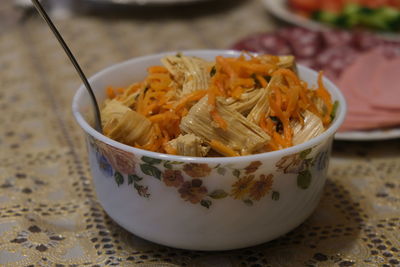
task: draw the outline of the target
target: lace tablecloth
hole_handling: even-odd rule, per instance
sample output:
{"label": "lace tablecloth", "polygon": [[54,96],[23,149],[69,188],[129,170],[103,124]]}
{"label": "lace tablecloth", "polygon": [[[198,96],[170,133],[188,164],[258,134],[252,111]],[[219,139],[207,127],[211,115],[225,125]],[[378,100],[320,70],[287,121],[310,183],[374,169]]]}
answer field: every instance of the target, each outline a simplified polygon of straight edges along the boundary
{"label": "lace tablecloth", "polygon": [[[2,0],[0,11],[0,140],[0,266],[253,266],[399,266],[400,259],[400,140],[365,143],[336,142],[325,192],[318,208],[304,224],[281,238],[259,246],[234,251],[218,252],[203,252],[179,250],[154,244],[134,236],[121,228],[106,215],[96,198],[89,171],[83,135],[71,116],[71,100],[80,80],[48,29],[35,13],[15,11],[10,2]],[[70,17],[61,16],[55,21],[89,76],[111,64],[137,56],[161,51],[206,48],[227,48],[237,40],[251,33],[274,29],[277,25],[263,8],[261,1],[242,1],[222,1],[230,7],[221,7],[221,1],[210,1],[194,6],[133,10],[111,15],[107,13],[87,13]]]}

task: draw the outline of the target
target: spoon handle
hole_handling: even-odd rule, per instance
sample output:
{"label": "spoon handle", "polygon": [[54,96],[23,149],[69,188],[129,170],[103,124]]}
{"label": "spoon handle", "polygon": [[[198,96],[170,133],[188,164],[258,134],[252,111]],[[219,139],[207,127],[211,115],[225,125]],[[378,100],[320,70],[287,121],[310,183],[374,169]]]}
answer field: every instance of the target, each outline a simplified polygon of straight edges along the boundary
{"label": "spoon handle", "polygon": [[72,63],[78,73],[88,92],[92,100],[94,106],[95,112],[95,127],[98,132],[102,133],[101,121],[101,117],[99,107],[96,98],[90,85],[87,79],[80,66],[59,32],[54,24],[38,0],[31,0],[35,7],[42,17],[46,22],[52,31],[62,47]]}

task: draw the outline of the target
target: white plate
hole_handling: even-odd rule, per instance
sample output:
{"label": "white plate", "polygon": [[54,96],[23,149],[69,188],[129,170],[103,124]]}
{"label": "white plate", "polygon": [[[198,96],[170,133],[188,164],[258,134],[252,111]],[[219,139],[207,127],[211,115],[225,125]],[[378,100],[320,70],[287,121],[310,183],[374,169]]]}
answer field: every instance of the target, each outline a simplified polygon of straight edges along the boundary
{"label": "white plate", "polygon": [[391,139],[400,138],[400,128],[391,128],[383,130],[379,129],[366,131],[357,131],[343,132],[339,132],[335,134],[335,140],[352,141],[365,141],[384,140]]}
{"label": "white plate", "polygon": [[325,30],[329,27],[322,24],[301,16],[291,11],[288,7],[288,0],[262,0],[265,6],[272,14],[280,19],[299,26],[313,30]]}
{"label": "white plate", "polygon": [[[262,0],[265,6],[272,14],[280,19],[293,24],[299,26],[312,30],[326,30],[330,28],[330,26],[320,23],[299,15],[291,11],[288,7],[288,0]],[[378,33],[383,38],[389,40],[396,40],[396,41],[400,40],[400,34],[396,33]]]}

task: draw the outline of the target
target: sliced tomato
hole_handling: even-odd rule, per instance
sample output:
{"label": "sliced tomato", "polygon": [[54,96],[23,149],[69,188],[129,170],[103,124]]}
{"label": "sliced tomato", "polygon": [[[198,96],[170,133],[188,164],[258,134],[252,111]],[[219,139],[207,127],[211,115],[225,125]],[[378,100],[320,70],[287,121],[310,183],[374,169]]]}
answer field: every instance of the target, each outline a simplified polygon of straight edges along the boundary
{"label": "sliced tomato", "polygon": [[361,5],[371,8],[378,8],[383,6],[387,6],[388,1],[386,0],[363,0],[362,2],[361,0]]}
{"label": "sliced tomato", "polygon": [[335,13],[339,13],[343,8],[346,1],[344,0],[321,0],[320,3],[320,9],[326,11],[334,12]]}
{"label": "sliced tomato", "polygon": [[400,9],[400,0],[386,0],[388,6],[390,6],[395,8]]}
{"label": "sliced tomato", "polygon": [[[289,0],[289,4],[293,9],[304,12],[312,12],[320,9],[320,1],[318,0]],[[273,1],[275,0],[271,0]]]}
{"label": "sliced tomato", "polygon": [[377,8],[385,6],[390,6],[395,8],[400,9],[400,0],[348,0],[345,2],[355,2],[363,6],[365,6],[371,8]]}

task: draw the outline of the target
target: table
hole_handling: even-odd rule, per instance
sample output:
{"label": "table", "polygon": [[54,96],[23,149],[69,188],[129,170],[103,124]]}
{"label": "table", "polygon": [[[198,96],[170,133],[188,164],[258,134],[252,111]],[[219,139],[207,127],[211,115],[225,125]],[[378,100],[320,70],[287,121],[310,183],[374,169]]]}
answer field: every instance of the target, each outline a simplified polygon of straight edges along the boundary
{"label": "table", "polygon": [[[226,252],[204,252],[180,250],[154,244],[134,236],[120,227],[107,216],[97,201],[90,175],[83,135],[71,116],[71,98],[81,81],[49,30],[35,12],[15,9],[11,1],[2,1],[0,8],[0,239],[0,266],[260,266],[400,266],[400,139],[377,142],[335,142],[328,180],[319,206],[309,219],[297,228],[279,239],[256,247]],[[89,76],[109,65],[137,56],[171,50],[214,48],[229,48],[235,41],[252,33],[272,30],[282,25],[267,14],[259,0],[227,1],[217,0],[188,6],[159,8],[136,7],[117,11],[111,9],[90,11],[83,1],[75,5],[73,14],[55,9],[52,13],[59,28]]]}

